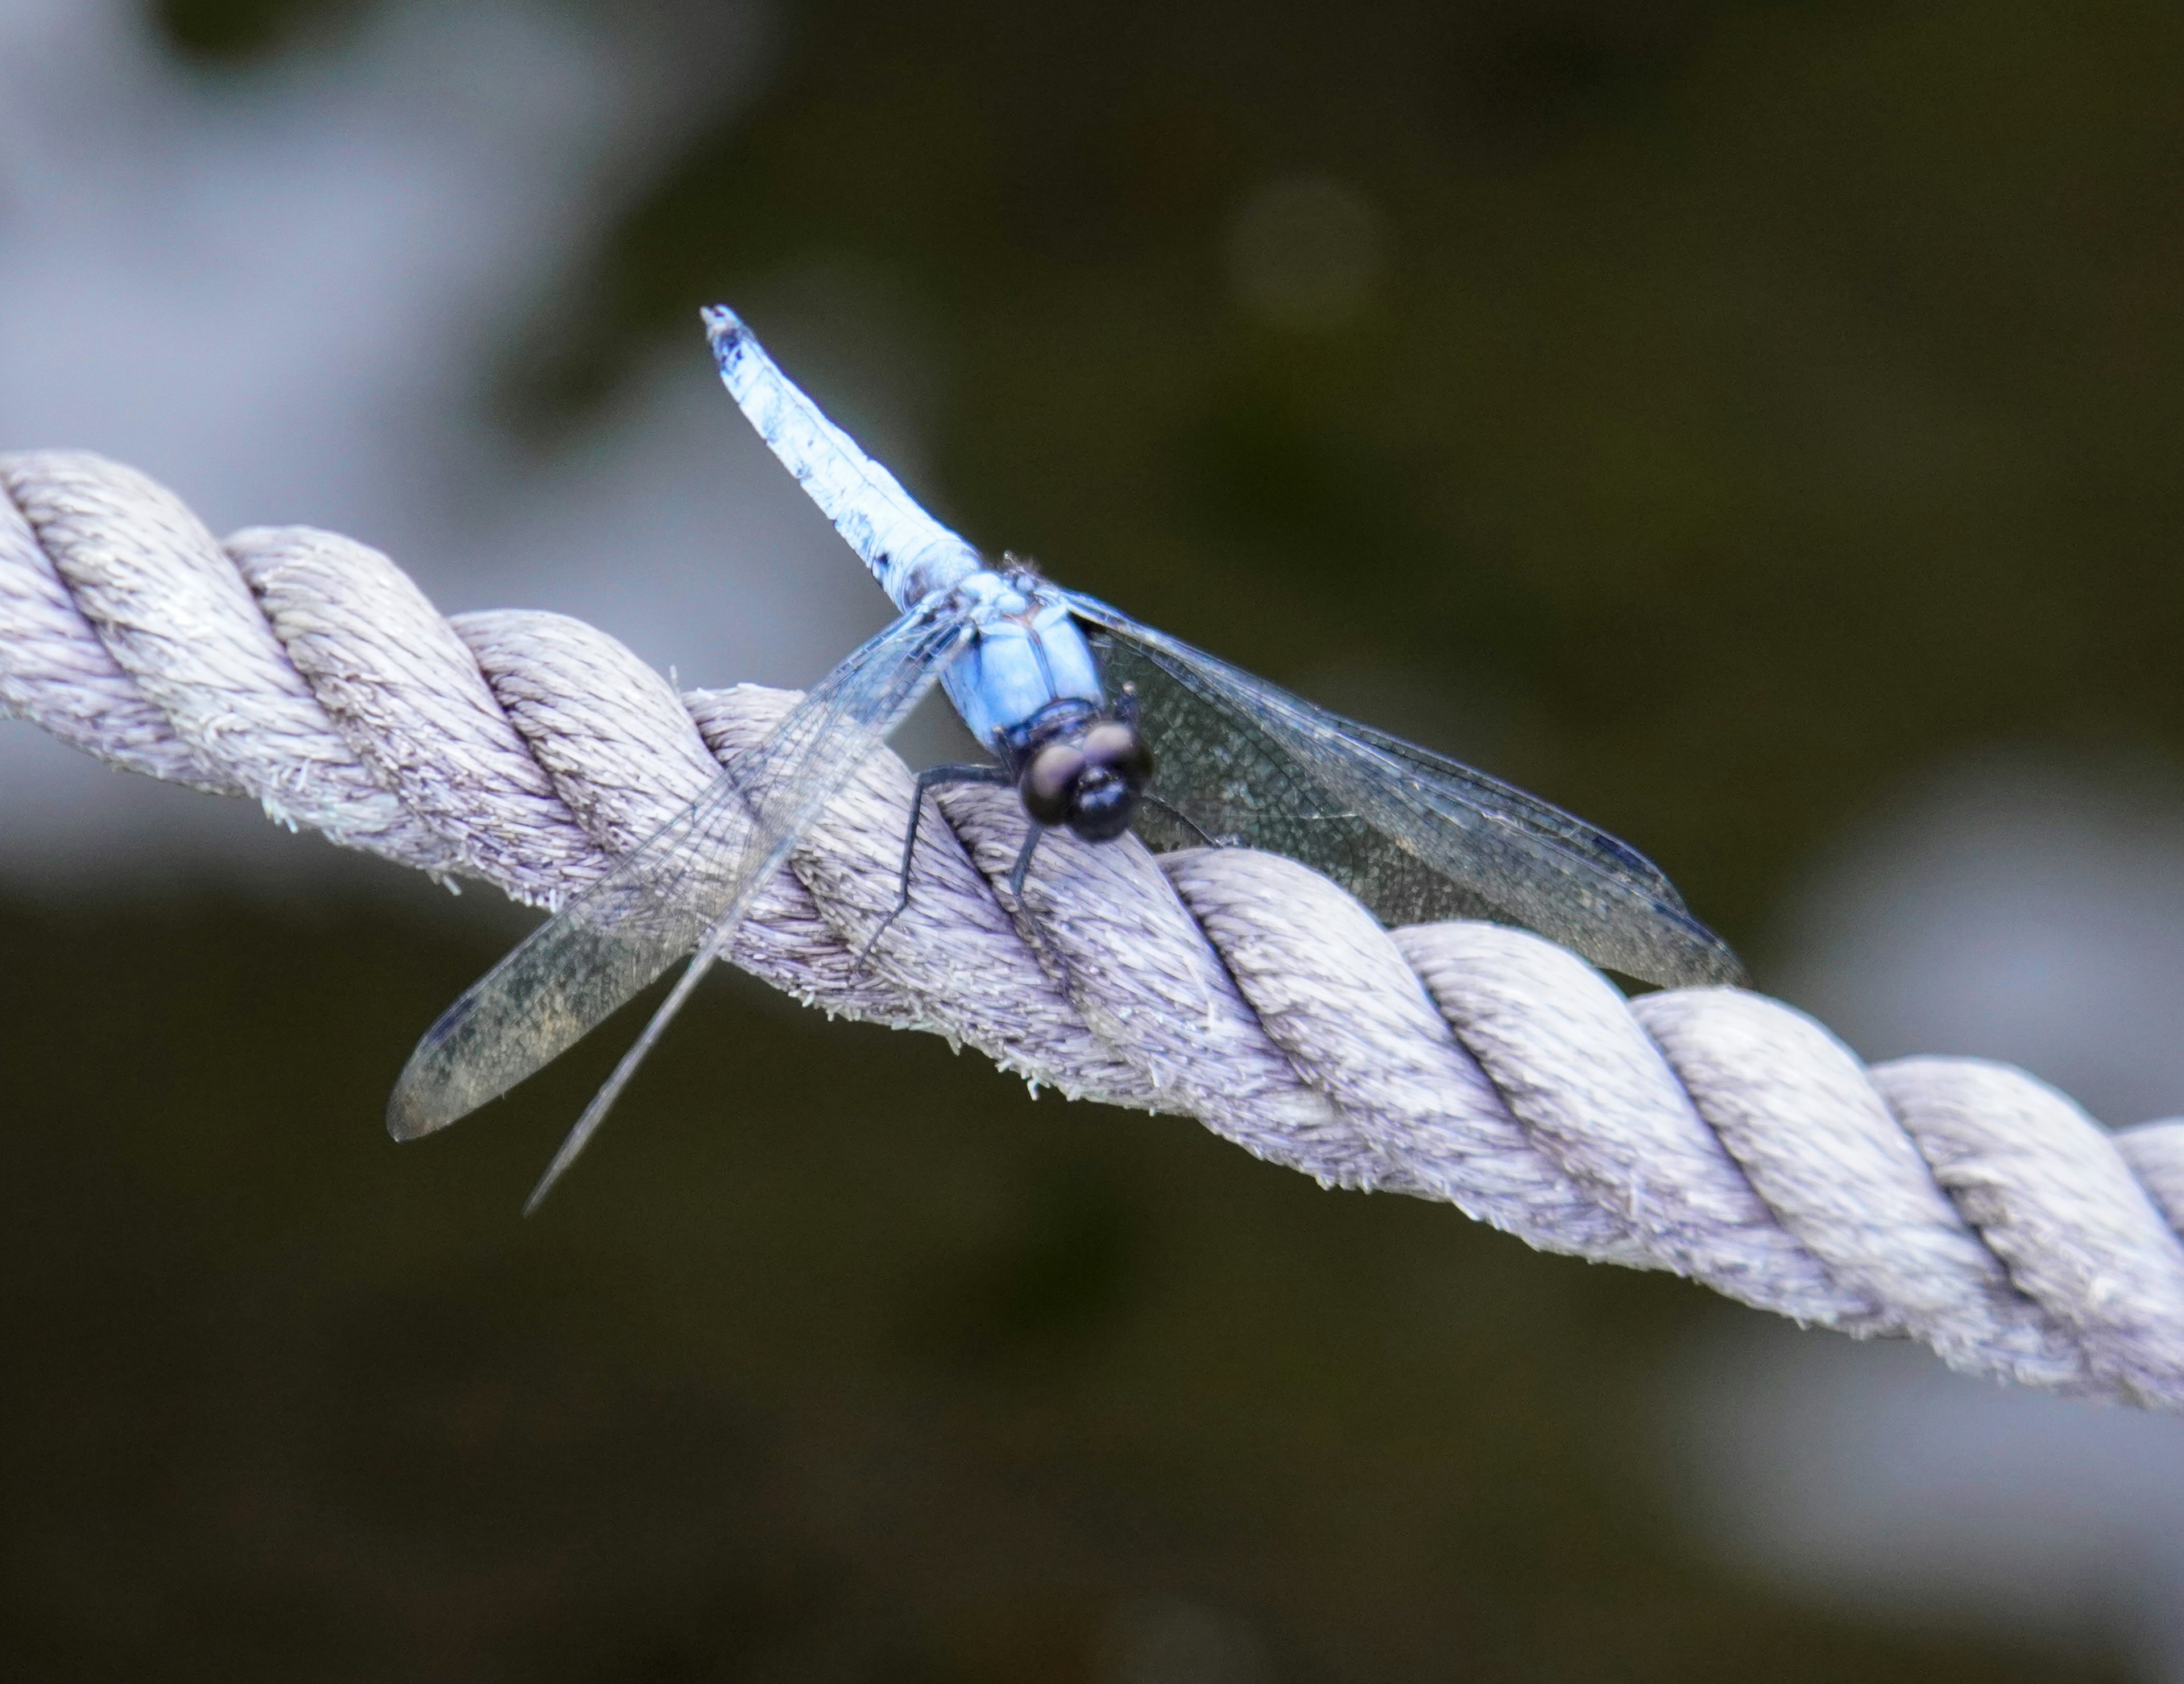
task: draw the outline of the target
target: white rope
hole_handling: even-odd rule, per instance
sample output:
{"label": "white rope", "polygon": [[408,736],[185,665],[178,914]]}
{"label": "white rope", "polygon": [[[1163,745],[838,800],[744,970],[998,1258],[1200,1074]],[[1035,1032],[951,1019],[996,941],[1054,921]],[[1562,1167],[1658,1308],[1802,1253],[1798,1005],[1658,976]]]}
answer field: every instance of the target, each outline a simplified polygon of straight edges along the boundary
{"label": "white rope", "polygon": [[[1531,935],[1477,923],[1384,930],[1343,890],[1289,860],[1235,848],[1150,856],[1131,841],[1092,847],[1054,833],[1017,908],[1005,889],[1024,821],[1007,790],[944,790],[928,817],[911,904],[861,973],[851,960],[894,901],[911,782],[900,761],[876,758],[767,887],[734,943],[736,964],[829,1012],[942,1034],[1065,1094],[1193,1117],[1260,1156],[1334,1184],[1435,1197],[1549,1250],[1685,1274],[1744,1302],[1852,1334],[1915,1336],[1956,1368],[2052,1389],[2184,1408],[2184,1120],[2109,1134],[2062,1096],[2014,1068],[1972,1060],[1912,1058],[1869,1070],[1820,1026],[1781,1003],[1730,989],[1623,995],[1583,961]],[[512,611],[443,617],[387,558],[347,538],[303,527],[248,529],[220,544],[170,493],[130,470],[81,453],[0,455],[0,705],[111,765],[258,800],[272,817],[439,875],[480,878],[526,901],[551,906],[673,814],[766,733],[792,699],[752,687],[679,695],[612,638],[566,616]]]}

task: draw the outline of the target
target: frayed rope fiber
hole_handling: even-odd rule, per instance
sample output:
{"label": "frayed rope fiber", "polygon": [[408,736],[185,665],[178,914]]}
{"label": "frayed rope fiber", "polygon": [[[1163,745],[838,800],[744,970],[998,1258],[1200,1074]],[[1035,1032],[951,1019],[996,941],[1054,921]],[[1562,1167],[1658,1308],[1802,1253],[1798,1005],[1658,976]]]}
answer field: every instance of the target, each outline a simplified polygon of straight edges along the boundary
{"label": "frayed rope fiber", "polygon": [[[1630,1001],[1582,960],[1529,934],[1465,922],[1385,931],[1344,890],[1289,860],[1238,848],[1149,855],[1132,839],[1092,847],[1052,832],[1017,906],[1006,886],[1025,823],[1012,791],[969,787],[939,792],[908,906],[860,971],[852,960],[894,901],[911,779],[898,759],[876,756],[763,890],[732,948],[740,967],[830,1013],[939,1033],[1066,1095],[1190,1117],[1262,1157],[1334,1184],[1440,1199],[1545,1249],[1686,1275],[1746,1303],[1853,1335],[1916,1337],[1956,1369],[2053,1390],[2184,1408],[2184,1120],[2109,1133],[2062,1095],[2014,1068],[1981,1061],[1917,1057],[1868,1068],[1818,1023],[1775,1001],[1733,989],[1669,990]],[[0,454],[0,705],[113,766],[258,800],[271,817],[442,877],[484,879],[525,902],[553,906],[666,821],[765,736],[794,698],[753,687],[679,694],[616,640],[572,618],[520,611],[443,616],[388,558],[349,538],[305,527],[251,528],[217,541],[173,494],[133,471],[85,453]]]}

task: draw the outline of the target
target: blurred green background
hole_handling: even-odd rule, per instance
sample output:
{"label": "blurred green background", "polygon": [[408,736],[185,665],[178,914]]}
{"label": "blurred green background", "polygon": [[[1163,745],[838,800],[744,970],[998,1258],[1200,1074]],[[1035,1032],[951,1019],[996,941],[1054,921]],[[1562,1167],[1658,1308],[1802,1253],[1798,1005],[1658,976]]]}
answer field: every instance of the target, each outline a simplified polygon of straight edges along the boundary
{"label": "blurred green background", "polygon": [[[1441,1207],[1325,1193],[1178,1123],[1045,1101],[930,1040],[824,1022],[738,979],[695,1006],[580,1175],[532,1223],[515,1206],[614,1049],[589,1046],[469,1128],[398,1152],[379,1130],[384,1092],[419,1029],[501,951],[522,919],[359,866],[291,896],[197,892],[0,908],[4,1040],[5,1650],[15,1676],[596,1680],[1262,1681],[2085,1678],[2102,1663],[1814,1610],[1729,1571],[1691,1544],[1656,1466],[1657,1381],[1669,1352],[1732,1309],[1680,1283],[1540,1257]],[[657,358],[700,356],[692,312],[720,297],[789,321],[785,354],[875,310],[919,349],[932,488],[966,529],[1268,676],[1489,765],[1638,844],[1768,978],[1771,912],[1814,850],[1936,764],[1995,742],[2176,755],[2184,521],[2184,17],[2164,3],[1700,3],[842,4],[773,12],[760,79],[616,179],[554,281],[511,306],[486,402],[549,464]],[[374,9],[358,0],[165,0],[146,21],[215,100],[241,101],[289,54],[338,56]],[[712,40],[704,8],[660,5],[666,27]]]}

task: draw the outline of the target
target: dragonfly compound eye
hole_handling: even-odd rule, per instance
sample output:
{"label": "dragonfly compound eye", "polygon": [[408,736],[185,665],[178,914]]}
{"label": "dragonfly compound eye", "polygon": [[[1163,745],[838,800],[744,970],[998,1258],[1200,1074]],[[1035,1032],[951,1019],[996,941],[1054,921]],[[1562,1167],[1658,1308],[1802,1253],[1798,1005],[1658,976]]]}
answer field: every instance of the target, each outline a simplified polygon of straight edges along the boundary
{"label": "dragonfly compound eye", "polygon": [[1086,767],[1086,756],[1077,745],[1055,741],[1044,745],[1033,755],[1022,776],[1019,795],[1028,814],[1039,823],[1052,826],[1064,823],[1070,816],[1075,788]]}
{"label": "dragonfly compound eye", "polygon": [[1087,730],[1079,744],[1089,765],[1108,767],[1134,791],[1149,783],[1154,767],[1152,753],[1132,723],[1110,719]]}
{"label": "dragonfly compound eye", "polygon": [[1127,831],[1141,789],[1150,771],[1150,756],[1133,727],[1109,720],[1090,728],[1078,743],[1084,764],[1073,785],[1067,822],[1072,833],[1086,841],[1111,840]]}

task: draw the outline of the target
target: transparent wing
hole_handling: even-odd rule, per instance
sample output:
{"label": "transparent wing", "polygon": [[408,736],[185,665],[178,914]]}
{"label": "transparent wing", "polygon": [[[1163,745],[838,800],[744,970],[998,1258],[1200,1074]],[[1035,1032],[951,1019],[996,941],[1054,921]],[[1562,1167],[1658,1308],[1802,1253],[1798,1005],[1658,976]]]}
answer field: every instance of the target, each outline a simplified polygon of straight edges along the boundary
{"label": "transparent wing", "polygon": [[[399,1078],[388,1106],[388,1129],[397,1138],[410,1139],[444,1127],[541,1068],[694,950],[719,951],[756,890],[800,836],[933,683],[966,632],[961,614],[919,611],[905,616],[841,663],[795,706],[763,745],[519,945],[449,1008],[424,1036]],[[688,990],[680,989],[634,1051],[640,1057]],[[631,1058],[601,1096],[609,1103],[635,1064]],[[588,1111],[584,1133],[599,1119]]]}
{"label": "transparent wing", "polygon": [[1108,681],[1134,685],[1156,769],[1150,791],[1190,821],[1180,825],[1149,806],[1137,828],[1155,847],[1186,845],[1203,835],[1245,843],[1300,860],[1340,882],[1390,926],[1450,917],[1480,917],[1521,925],[1571,947],[1601,965],[1663,986],[1742,980],[1743,970],[1729,947],[1692,917],[1664,874],[1626,845],[1544,802],[1455,761],[1334,715],[1078,593],[1064,593],[1075,614],[1103,633]]}

